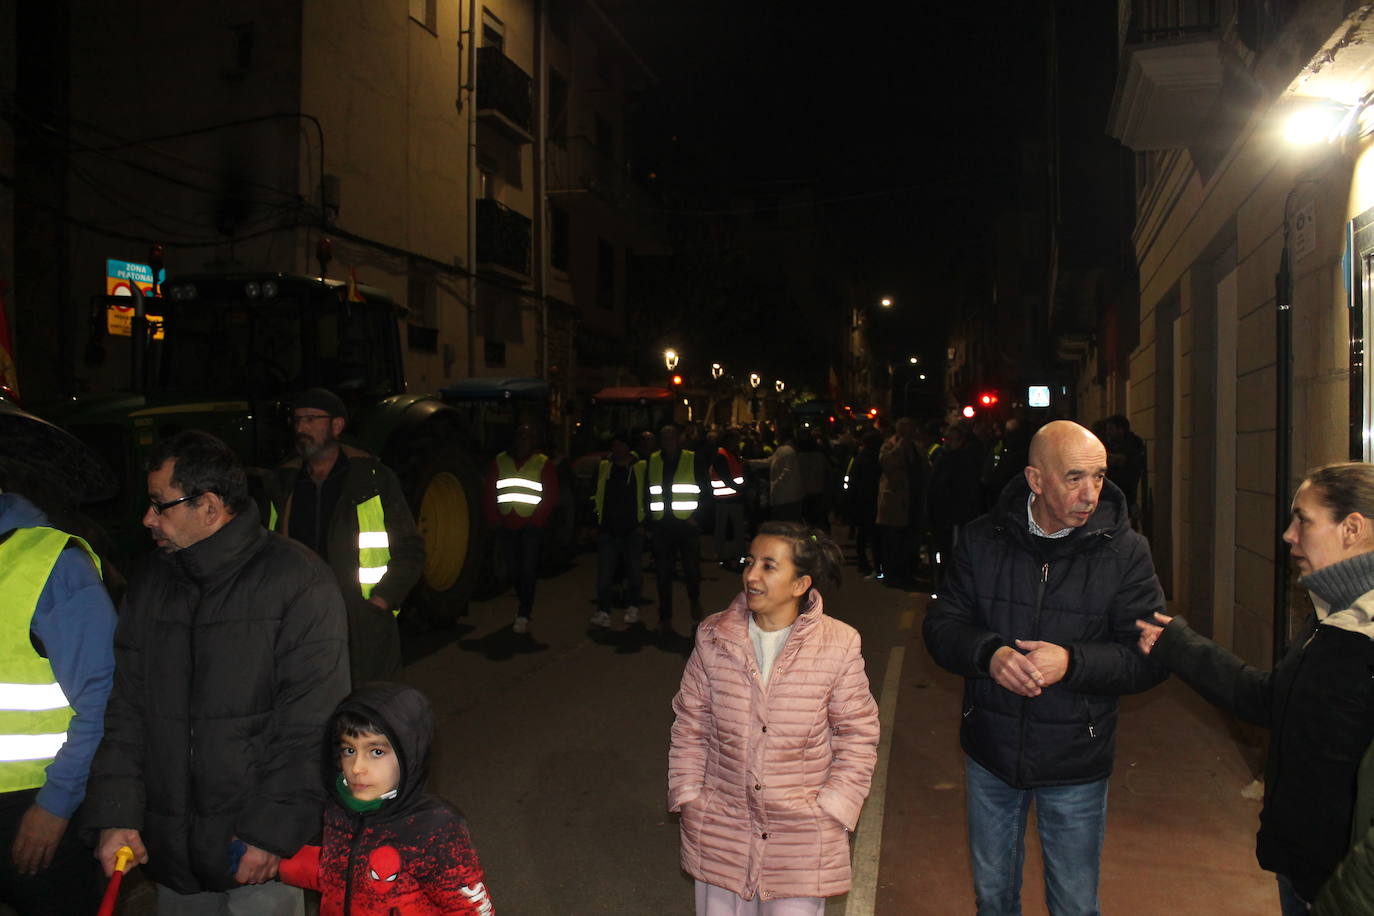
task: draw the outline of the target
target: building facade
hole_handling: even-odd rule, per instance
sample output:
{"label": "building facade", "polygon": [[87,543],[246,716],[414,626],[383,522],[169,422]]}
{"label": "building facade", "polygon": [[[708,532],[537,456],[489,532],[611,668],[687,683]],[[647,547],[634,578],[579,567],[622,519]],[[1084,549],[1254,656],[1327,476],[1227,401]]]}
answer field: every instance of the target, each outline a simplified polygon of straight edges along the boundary
{"label": "building facade", "polygon": [[[1109,130],[1136,154],[1135,252],[1138,270],[1138,315],[1117,307],[1112,318],[1137,334],[1127,361],[1080,382],[1080,389],[1106,412],[1126,413],[1149,449],[1154,553],[1167,594],[1200,628],[1253,663],[1266,667],[1293,628],[1284,609],[1299,619],[1307,607],[1286,578],[1280,536],[1293,492],[1307,469],[1335,460],[1370,460],[1370,387],[1362,364],[1374,263],[1374,162],[1370,149],[1374,6],[1336,1],[1178,3],[1138,2],[1119,4],[1119,68]],[[1332,116],[1306,146],[1290,130],[1294,117]]]}
{"label": "building facade", "polygon": [[[160,4],[128,2],[113,21],[84,0],[66,0],[61,15],[18,15],[13,36],[21,48],[38,38],[67,52],[45,63],[20,54],[15,66],[14,174],[17,193],[5,188],[6,274],[12,270],[20,366],[38,400],[115,385],[124,376],[117,359],[91,364],[86,327],[96,320],[89,297],[106,292],[107,260],[148,263],[151,244],[161,243],[168,275],[237,271],[350,277],[384,290],[407,309],[402,339],[410,388],[433,391],[460,377],[536,376],[550,379],[556,409],[575,386],[582,324],[610,342],[624,340],[624,262],[644,235],[632,228],[639,214],[608,207],[597,225],[569,216],[562,194],[573,189],[559,149],[574,139],[595,144],[599,173],[625,178],[626,95],[650,74],[592,0],[418,0]],[[27,238],[61,269],[31,269],[19,249]],[[63,71],[65,92],[38,91],[44,71]],[[332,242],[332,258],[322,266],[317,255],[321,238]]]}

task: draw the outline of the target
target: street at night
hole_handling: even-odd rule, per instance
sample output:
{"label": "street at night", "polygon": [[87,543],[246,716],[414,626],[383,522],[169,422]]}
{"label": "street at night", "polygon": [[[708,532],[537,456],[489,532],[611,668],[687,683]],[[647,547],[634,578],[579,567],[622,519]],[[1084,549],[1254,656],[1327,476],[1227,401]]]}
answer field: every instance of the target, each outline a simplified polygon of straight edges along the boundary
{"label": "street at night", "polygon": [[1051,0],[852,6],[639,0],[126,0],[44,0],[0,12],[0,916],[431,916],[439,914],[794,916],[1252,914],[1374,916],[1374,378],[1365,365],[1374,314],[1374,4],[1325,0]]}

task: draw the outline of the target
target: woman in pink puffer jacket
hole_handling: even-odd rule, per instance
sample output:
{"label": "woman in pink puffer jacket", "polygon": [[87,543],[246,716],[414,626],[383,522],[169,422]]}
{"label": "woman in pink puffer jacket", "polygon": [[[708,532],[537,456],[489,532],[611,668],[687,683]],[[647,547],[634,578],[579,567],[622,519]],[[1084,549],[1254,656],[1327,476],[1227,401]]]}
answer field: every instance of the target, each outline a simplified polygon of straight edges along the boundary
{"label": "woman in pink puffer jacket", "polygon": [[702,622],[676,698],[669,757],[669,808],[681,814],[681,867],[696,880],[697,915],[820,916],[825,898],[846,892],[850,885],[848,831],[853,830],[870,787],[879,735],[878,713],[865,673],[856,629],[824,614],[819,588],[838,586],[842,554],[828,535],[790,523],[763,524],[751,545],[743,574],[744,590],[727,609]]}

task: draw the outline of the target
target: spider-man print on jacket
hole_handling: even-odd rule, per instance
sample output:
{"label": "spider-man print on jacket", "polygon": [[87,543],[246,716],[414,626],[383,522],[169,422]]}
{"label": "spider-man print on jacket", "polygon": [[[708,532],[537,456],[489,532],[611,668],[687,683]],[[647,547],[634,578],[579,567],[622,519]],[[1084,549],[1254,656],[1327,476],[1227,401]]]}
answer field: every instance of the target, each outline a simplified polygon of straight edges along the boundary
{"label": "spider-man print on jacket", "polygon": [[[401,762],[401,783],[396,795],[375,811],[353,812],[336,801],[326,808],[321,846],[306,846],[295,856],[280,863],[281,879],[288,883],[321,891],[321,916],[493,916],[494,908],[485,886],[482,870],[461,813],[442,799],[423,792],[433,720],[428,703],[418,691],[397,685],[372,685],[355,692],[340,705],[382,726]],[[330,735],[327,754],[329,786],[337,779],[337,736]]]}

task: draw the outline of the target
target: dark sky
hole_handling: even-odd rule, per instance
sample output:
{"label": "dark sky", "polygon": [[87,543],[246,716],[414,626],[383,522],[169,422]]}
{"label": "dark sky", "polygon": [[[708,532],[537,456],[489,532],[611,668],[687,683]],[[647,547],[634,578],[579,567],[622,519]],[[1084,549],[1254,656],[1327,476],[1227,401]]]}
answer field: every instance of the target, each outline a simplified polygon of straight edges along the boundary
{"label": "dark sky", "polygon": [[703,202],[723,186],[789,179],[812,180],[824,205],[824,248],[833,263],[838,286],[861,298],[885,290],[922,307],[902,311],[906,333],[937,337],[957,280],[947,268],[955,259],[978,260],[972,239],[1006,197],[1017,157],[1015,139],[1043,127],[1045,5],[1037,2],[816,4],[710,0],[689,4],[659,0],[612,0],[607,6],[659,80],[639,109],[636,160],[669,183],[700,187]]}

